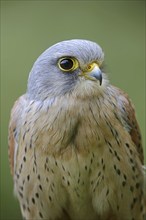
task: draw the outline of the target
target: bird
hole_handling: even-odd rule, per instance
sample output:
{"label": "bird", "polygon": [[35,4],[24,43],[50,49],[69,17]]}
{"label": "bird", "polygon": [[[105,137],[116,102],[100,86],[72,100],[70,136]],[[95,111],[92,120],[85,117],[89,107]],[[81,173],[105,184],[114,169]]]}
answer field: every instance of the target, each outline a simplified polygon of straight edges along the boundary
{"label": "bird", "polygon": [[135,108],[129,96],[123,91],[110,83],[108,75],[104,69],[104,53],[102,48],[95,42],[89,40],[79,39],[72,39],[59,42],[51,46],[40,55],[35,62],[29,74],[26,93],[19,97],[14,104],[10,116],[8,140],[9,144],[9,156],[10,168],[14,184],[14,192],[19,202],[22,215],[24,219],[29,220],[90,220],[143,220],[145,216],[144,177],[144,173],[143,169],[144,161],[141,132],[135,113]]}

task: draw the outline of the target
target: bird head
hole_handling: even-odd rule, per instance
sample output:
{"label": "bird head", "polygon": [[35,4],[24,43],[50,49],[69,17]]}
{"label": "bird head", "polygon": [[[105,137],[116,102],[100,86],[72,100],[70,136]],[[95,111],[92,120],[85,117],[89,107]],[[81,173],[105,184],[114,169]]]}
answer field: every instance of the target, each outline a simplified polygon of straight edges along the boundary
{"label": "bird head", "polygon": [[104,58],[104,54],[100,46],[93,42],[86,40],[66,40],[68,41],[63,41],[56,44],[47,49],[46,51],[41,54],[34,64],[29,76],[28,83],[28,92],[31,97],[35,99],[45,99],[48,97],[53,97],[65,95],[71,93],[79,97],[83,97],[97,95],[101,93],[105,87],[107,81],[105,75],[100,68],[103,62]]}

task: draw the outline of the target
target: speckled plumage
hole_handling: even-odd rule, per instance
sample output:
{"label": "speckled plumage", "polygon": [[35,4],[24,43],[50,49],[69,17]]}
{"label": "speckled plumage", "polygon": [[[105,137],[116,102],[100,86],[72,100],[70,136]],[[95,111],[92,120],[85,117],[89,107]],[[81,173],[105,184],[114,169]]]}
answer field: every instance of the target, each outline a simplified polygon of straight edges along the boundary
{"label": "speckled plumage", "polygon": [[[85,69],[88,64],[96,61],[101,64],[104,58],[102,50],[97,44],[89,41],[81,40],[71,40],[58,43],[45,51],[37,60],[34,65],[29,76],[27,93],[17,100],[12,110],[9,129],[9,154],[11,169],[14,180],[14,189],[20,203],[22,214],[25,219],[70,220],[143,220],[145,211],[144,208],[144,180],[142,168],[143,160],[143,155],[141,143],[141,137],[139,129],[131,102],[125,93],[119,89],[111,85],[107,79],[106,74],[102,72],[102,85],[99,85],[98,80],[94,81],[79,76],[80,72]],[[58,67],[57,62],[59,58],[64,56],[75,57],[79,63],[79,68],[71,73],[63,73]]]}

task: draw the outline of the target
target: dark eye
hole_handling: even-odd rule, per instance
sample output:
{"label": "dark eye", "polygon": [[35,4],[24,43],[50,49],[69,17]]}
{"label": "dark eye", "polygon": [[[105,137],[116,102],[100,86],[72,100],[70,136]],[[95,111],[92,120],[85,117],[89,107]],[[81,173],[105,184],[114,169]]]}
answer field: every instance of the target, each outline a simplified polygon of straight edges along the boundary
{"label": "dark eye", "polygon": [[60,67],[65,70],[69,70],[72,69],[73,65],[73,61],[70,59],[64,59],[60,61]]}
{"label": "dark eye", "polygon": [[58,63],[60,69],[66,72],[75,70],[78,66],[78,61],[74,58],[61,58]]}

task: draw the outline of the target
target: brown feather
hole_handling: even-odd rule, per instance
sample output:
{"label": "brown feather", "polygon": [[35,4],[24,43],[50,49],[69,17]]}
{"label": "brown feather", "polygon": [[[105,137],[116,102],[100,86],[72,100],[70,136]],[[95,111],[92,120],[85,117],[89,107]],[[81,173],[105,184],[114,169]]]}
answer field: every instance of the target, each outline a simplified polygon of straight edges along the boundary
{"label": "brown feather", "polygon": [[11,111],[10,121],[9,123],[8,142],[9,150],[8,148],[9,162],[10,166],[11,174],[14,175],[14,154],[15,150],[16,136],[15,138],[16,134],[16,133],[19,128],[17,127],[18,123],[19,117],[21,117],[21,113],[25,99],[25,95],[22,96],[15,102],[13,107]]}
{"label": "brown feather", "polygon": [[142,143],[141,134],[140,130],[135,114],[135,110],[133,105],[132,104],[130,99],[127,94],[120,89],[116,87],[113,88],[117,91],[116,92],[117,98],[119,105],[122,116],[122,117],[127,124],[130,129],[129,128],[129,133],[133,142],[134,142],[136,149],[139,155],[140,161],[141,159],[142,165],[144,162],[143,150]]}

